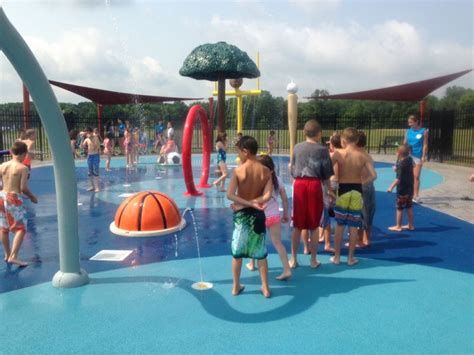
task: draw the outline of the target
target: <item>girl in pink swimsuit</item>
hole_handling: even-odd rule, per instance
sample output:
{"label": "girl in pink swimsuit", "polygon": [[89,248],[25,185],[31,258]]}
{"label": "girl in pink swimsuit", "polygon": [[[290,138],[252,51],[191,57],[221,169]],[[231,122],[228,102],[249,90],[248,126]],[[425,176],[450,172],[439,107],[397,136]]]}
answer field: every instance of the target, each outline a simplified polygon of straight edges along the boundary
{"label": "girl in pink swimsuit", "polygon": [[[263,155],[260,159],[260,162],[270,170],[272,174],[273,188],[272,198],[266,203],[264,211],[266,219],[265,223],[267,228],[269,231],[273,244],[279,255],[284,269],[281,275],[275,278],[278,280],[284,280],[289,279],[292,275],[288,261],[288,257],[286,249],[281,240],[281,222],[286,223],[289,221],[288,208],[288,198],[283,184],[278,178],[274,170],[274,163],[271,157],[267,155]],[[254,271],[256,269],[254,260],[249,260],[251,261],[245,265],[250,271]],[[278,201],[278,196],[281,196],[283,207],[283,216],[280,218],[280,211]]]}
{"label": "girl in pink swimsuit", "polygon": [[104,153],[106,156],[106,171],[111,171],[110,167],[111,159],[113,153],[114,141],[114,137],[112,133],[108,132],[105,139],[104,140],[103,145],[104,143]]}

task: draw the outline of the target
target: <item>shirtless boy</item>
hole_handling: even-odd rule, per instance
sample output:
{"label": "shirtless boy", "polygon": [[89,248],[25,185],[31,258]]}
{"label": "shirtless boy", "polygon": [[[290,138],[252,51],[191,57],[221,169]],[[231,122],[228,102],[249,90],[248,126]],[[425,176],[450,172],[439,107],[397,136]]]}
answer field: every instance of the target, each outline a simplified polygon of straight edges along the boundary
{"label": "shirtless boy", "polygon": [[88,155],[87,161],[88,167],[88,173],[91,185],[91,187],[86,191],[93,191],[98,192],[100,191],[99,184],[99,175],[100,153],[100,141],[98,136],[93,133],[92,129],[89,127],[85,129],[86,138],[81,145],[81,148],[87,149]]}
{"label": "shirtless boy", "polygon": [[268,281],[267,249],[265,244],[266,234],[264,204],[271,199],[272,191],[271,171],[256,159],[256,154],[258,150],[258,143],[253,137],[243,136],[237,143],[238,155],[242,164],[236,168],[230,181],[226,197],[234,203],[233,207],[234,211],[233,219],[234,229],[232,239],[232,264],[233,282],[232,295],[237,296],[244,290],[244,286],[240,282],[240,276],[242,264],[242,258],[248,258],[257,259],[262,283],[261,292],[267,298],[271,296]]}
{"label": "shirtless boy", "polygon": [[346,128],[342,134],[342,145],[343,149],[336,150],[332,157],[333,162],[336,166],[338,180],[338,195],[335,208],[335,216],[337,224],[335,232],[335,254],[330,260],[335,264],[340,264],[340,256],[342,239],[345,227],[349,226],[349,245],[348,258],[347,262],[349,266],[357,265],[358,261],[354,256],[354,253],[358,237],[358,229],[362,228],[362,210],[363,206],[362,187],[362,182],[368,183],[376,179],[376,174],[370,156],[356,146],[359,138],[359,132],[354,128]]}
{"label": "shirtless boy", "polygon": [[[359,229],[359,235],[358,246],[363,247],[369,247],[371,242],[372,229],[373,219],[375,214],[376,204],[376,197],[374,181],[370,176],[367,169],[363,169],[362,184],[363,208],[362,212],[363,220],[363,228]],[[367,152],[365,149],[367,144],[367,137],[363,131],[359,131],[359,139],[357,145],[359,149],[367,154],[373,167],[373,159]]]}
{"label": "shirtless boy", "polygon": [[[33,203],[37,203],[37,198],[32,194],[28,188],[28,168],[22,163],[28,153],[27,145],[24,142],[16,141],[11,148],[12,160],[4,164],[0,165],[0,174],[3,184],[3,188],[0,192],[0,231],[4,252],[4,260],[9,263],[15,264],[21,267],[29,265],[28,263],[18,259],[18,253],[22,243],[26,230],[27,219],[22,194],[26,195]],[[10,250],[9,232],[15,233],[12,247]]]}
{"label": "shirtless boy", "polygon": [[30,171],[31,169],[31,164],[34,157],[35,147],[36,138],[34,129],[27,129],[23,137],[21,137],[21,142],[25,143],[27,146],[27,154],[23,162],[23,165],[27,166]]}

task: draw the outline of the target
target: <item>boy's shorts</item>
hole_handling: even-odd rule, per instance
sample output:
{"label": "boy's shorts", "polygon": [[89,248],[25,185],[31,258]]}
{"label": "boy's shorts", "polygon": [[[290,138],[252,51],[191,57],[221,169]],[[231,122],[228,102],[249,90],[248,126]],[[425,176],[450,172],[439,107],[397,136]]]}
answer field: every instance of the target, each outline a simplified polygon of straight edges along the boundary
{"label": "boy's shorts", "polygon": [[363,208],[362,212],[363,220],[363,225],[364,229],[368,229],[372,226],[375,213],[376,204],[375,193],[375,188],[373,183],[372,183],[362,185]]}
{"label": "boy's shorts", "polygon": [[234,229],[232,239],[231,250],[233,258],[242,258],[265,259],[267,256],[267,251],[265,243],[266,236],[265,219],[265,215],[263,211],[251,208],[244,208],[244,209],[234,212],[233,217]]}
{"label": "boy's shorts", "polygon": [[413,196],[411,195],[397,195],[396,206],[397,209],[400,210],[411,208],[413,203],[412,200]]}
{"label": "boy's shorts", "polygon": [[301,230],[305,229],[314,230],[320,226],[322,216],[324,207],[322,186],[321,185],[321,181],[317,178],[301,177],[303,178],[296,178],[293,184],[293,202],[292,215],[293,227]]}
{"label": "boy's shorts", "polygon": [[16,193],[12,192],[6,192],[0,191],[0,232],[11,232],[26,231],[27,218],[26,217],[26,210],[23,204],[23,200],[22,196]]}
{"label": "boy's shorts", "polygon": [[362,194],[358,191],[352,190],[342,194],[337,197],[336,204],[335,209],[334,207],[336,221],[338,225],[346,225],[351,227],[362,228],[362,213],[363,203]]}
{"label": "boy's shorts", "polygon": [[99,170],[100,158],[100,154],[98,153],[96,154],[90,155],[89,154],[87,159],[88,169],[88,176],[99,176]]}

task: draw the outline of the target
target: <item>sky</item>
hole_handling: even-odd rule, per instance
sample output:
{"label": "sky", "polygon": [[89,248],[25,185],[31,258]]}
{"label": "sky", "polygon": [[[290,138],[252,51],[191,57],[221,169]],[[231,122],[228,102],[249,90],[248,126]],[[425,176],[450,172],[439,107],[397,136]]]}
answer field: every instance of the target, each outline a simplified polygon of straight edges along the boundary
{"label": "sky", "polygon": [[[255,60],[257,52],[260,52],[261,89],[270,91],[272,95],[286,97],[286,86],[292,80],[297,84],[299,97],[310,96],[315,89],[326,89],[332,94],[372,89],[432,78],[474,67],[474,1],[427,0],[419,1],[380,1],[336,0],[314,1],[287,0],[259,1],[220,1],[58,0],[0,0],[4,12],[29,45],[49,79],[109,90],[163,96],[196,97],[210,97],[215,83],[180,76],[179,71],[187,55],[198,45],[223,41],[237,46]],[[0,103],[22,101],[21,81],[4,54],[0,52]],[[77,103],[86,99],[58,88],[53,89],[59,101]],[[448,84],[474,88],[474,72]],[[245,79],[242,89],[256,88],[255,80]],[[444,94],[446,86],[435,92],[438,97]]]}

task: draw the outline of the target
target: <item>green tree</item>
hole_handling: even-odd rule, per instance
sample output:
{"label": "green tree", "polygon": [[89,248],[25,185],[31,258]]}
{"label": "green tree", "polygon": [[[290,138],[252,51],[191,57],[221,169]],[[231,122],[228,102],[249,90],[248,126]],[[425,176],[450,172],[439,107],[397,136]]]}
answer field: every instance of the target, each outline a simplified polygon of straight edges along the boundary
{"label": "green tree", "polygon": [[460,98],[457,103],[457,108],[461,111],[467,113],[474,113],[474,90],[469,90],[463,94]]}

